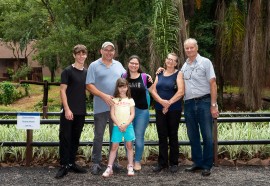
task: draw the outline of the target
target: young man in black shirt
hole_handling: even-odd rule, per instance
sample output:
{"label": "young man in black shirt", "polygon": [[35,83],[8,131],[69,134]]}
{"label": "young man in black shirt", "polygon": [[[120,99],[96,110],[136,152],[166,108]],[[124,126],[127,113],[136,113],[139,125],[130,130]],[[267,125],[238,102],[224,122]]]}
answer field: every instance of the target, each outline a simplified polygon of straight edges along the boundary
{"label": "young man in black shirt", "polygon": [[60,118],[60,130],[59,132],[60,146],[59,150],[60,154],[60,163],[61,167],[54,178],[62,178],[70,171],[77,173],[87,173],[86,169],[83,168],[75,164],[75,160],[81,134],[85,122],[86,108],[86,87],[85,83],[87,71],[84,67],[84,63],[87,57],[87,48],[83,45],[76,45],[73,49],[73,55],[75,62],[71,65],[65,68],[62,73],[61,76],[60,95],[62,103],[62,112]]}

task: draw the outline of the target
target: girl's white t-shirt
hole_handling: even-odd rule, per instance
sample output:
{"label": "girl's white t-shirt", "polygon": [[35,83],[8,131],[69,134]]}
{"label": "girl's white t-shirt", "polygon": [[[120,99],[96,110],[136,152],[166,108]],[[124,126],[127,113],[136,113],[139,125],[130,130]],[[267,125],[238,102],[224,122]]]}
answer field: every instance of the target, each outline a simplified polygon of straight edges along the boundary
{"label": "girl's white t-shirt", "polygon": [[136,105],[133,99],[131,98],[113,98],[113,100],[115,104],[115,110],[114,108],[116,119],[121,123],[127,123],[128,120],[130,116],[130,108]]}

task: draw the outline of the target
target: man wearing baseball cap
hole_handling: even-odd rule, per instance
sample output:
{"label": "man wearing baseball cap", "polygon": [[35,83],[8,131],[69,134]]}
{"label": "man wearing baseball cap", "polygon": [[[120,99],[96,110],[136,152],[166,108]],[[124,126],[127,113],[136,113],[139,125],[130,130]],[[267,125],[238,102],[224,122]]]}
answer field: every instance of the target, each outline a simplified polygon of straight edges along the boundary
{"label": "man wearing baseball cap", "polygon": [[[122,74],[126,72],[126,71],[120,62],[113,59],[115,55],[115,45],[111,42],[107,41],[102,44],[100,51],[102,57],[91,63],[89,67],[87,72],[86,83],[86,87],[94,96],[94,126],[95,124],[92,157],[92,168],[91,172],[93,175],[97,175],[101,169],[100,165],[102,160],[102,145],[104,133],[106,126],[108,120],[109,122],[109,127],[110,137],[112,130],[113,126],[113,122],[110,116],[110,106],[114,103],[112,100],[116,82],[118,78],[120,78]],[[114,163],[113,169],[120,169],[118,163]]]}
{"label": "man wearing baseball cap", "polygon": [[102,49],[107,47],[108,46],[112,46],[113,48],[114,49],[115,49],[114,44],[112,42],[106,41],[108,42],[104,42],[102,45]]}

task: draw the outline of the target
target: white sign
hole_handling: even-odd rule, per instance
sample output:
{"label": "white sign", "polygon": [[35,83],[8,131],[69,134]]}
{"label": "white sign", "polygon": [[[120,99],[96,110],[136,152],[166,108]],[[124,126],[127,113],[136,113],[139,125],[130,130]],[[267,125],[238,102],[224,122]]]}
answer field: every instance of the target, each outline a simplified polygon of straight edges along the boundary
{"label": "white sign", "polygon": [[38,113],[18,113],[17,116],[17,129],[40,129],[40,114]]}

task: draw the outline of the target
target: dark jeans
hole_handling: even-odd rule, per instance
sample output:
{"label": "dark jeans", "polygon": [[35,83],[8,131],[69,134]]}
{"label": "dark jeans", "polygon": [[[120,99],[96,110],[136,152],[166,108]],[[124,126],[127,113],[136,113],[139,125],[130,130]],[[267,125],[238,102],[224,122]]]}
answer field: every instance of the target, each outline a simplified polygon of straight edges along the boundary
{"label": "dark jeans", "polygon": [[[178,134],[179,124],[181,116],[181,110],[171,111],[169,111],[165,114],[162,113],[162,110],[156,110],[156,125],[158,134],[159,142],[159,154],[158,161],[159,165],[164,166],[164,167],[168,166],[168,161],[171,167],[173,165],[178,165],[179,150],[178,139]],[[167,151],[170,147],[170,152]],[[169,148],[168,147],[169,144]]]}
{"label": "dark jeans", "polygon": [[76,155],[78,148],[81,134],[85,121],[85,115],[74,115],[74,119],[72,120],[67,120],[65,117],[65,113],[63,112],[60,117],[60,127],[59,136],[60,144],[59,148],[60,158],[60,163],[61,165],[74,164],[75,162]]}
{"label": "dark jeans", "polygon": [[[192,160],[196,166],[207,169],[211,169],[213,164],[213,121],[212,116],[210,110],[211,102],[210,98],[203,98],[205,99],[197,100],[192,99],[190,100],[186,100],[184,106],[184,112],[186,123],[188,136],[191,144]],[[200,133],[203,140],[203,148],[202,150],[201,142]]]}

